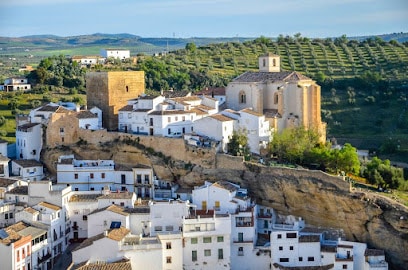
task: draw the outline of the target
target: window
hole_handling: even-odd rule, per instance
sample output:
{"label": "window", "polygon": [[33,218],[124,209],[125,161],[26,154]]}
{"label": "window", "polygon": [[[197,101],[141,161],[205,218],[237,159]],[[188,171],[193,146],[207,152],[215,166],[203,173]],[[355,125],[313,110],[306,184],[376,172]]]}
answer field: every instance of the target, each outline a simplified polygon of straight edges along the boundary
{"label": "window", "polygon": [[168,117],[168,123],[171,123],[171,117]]}
{"label": "window", "polygon": [[121,174],[121,184],[125,184],[126,182],[126,175],[125,174]]}
{"label": "window", "polygon": [[314,257],[308,257],[308,261],[314,261]]}
{"label": "window", "polygon": [[17,252],[17,261],[20,261],[20,253],[18,249]]}
{"label": "window", "polygon": [[60,129],[60,133],[63,133],[64,132],[64,128],[62,126]]}
{"label": "window", "polygon": [[137,174],[137,183],[141,184],[142,175],[141,174]]}
{"label": "window", "polygon": [[297,238],[297,234],[295,233],[287,233],[286,236],[286,238]]}
{"label": "window", "polygon": [[155,226],[155,231],[162,231],[162,226]]}
{"label": "window", "polygon": [[246,95],[244,91],[241,91],[239,94],[239,103],[244,104],[246,103]]}
{"label": "window", "polygon": [[273,66],[276,66],[276,60],[277,59],[273,58]]}
{"label": "window", "polygon": [[78,191],[78,188],[73,189],[76,191]]}
{"label": "window", "polygon": [[8,213],[5,213],[5,219],[8,219]]}
{"label": "window", "polygon": [[280,235],[279,233],[277,236],[278,239],[281,239],[282,237],[281,233]]}
{"label": "window", "polygon": [[169,226],[165,226],[165,230],[168,231],[173,231],[174,227],[170,225]]}
{"label": "window", "polygon": [[175,121],[178,121],[178,116],[175,116]]}
{"label": "window", "polygon": [[223,249],[218,249],[218,257],[219,261],[221,259],[223,259]]}
{"label": "window", "polygon": [[61,137],[61,142],[64,142],[64,137]]}
{"label": "window", "polygon": [[203,239],[203,243],[211,243],[212,241],[211,242],[211,237],[204,237]]}
{"label": "window", "polygon": [[197,261],[197,252],[198,251],[194,250],[192,252],[192,261]]}
{"label": "window", "polygon": [[204,249],[204,256],[206,257],[211,256],[211,250],[210,249],[206,249],[205,251]]}
{"label": "window", "polygon": [[13,217],[13,213],[9,213],[9,218],[12,219]]}
{"label": "window", "polygon": [[128,113],[128,119],[131,119],[132,118],[132,114],[130,113]]}
{"label": "window", "polygon": [[266,65],[266,59],[263,59],[263,67],[267,66]]}
{"label": "window", "polygon": [[299,260],[300,262],[303,261],[303,257],[299,257]]}
{"label": "window", "polygon": [[185,121],[185,116],[182,116],[182,121]]}
{"label": "window", "polygon": [[149,184],[149,175],[145,175],[145,184]]}
{"label": "window", "polygon": [[95,190],[94,187],[91,187],[90,190],[93,191]]}
{"label": "window", "polygon": [[279,100],[279,98],[278,93],[275,93],[274,96],[274,104],[278,104]]}
{"label": "window", "polygon": [[170,256],[166,257],[166,262],[167,264],[171,264],[172,262],[172,258],[173,257]]}
{"label": "window", "polygon": [[343,264],[342,267],[342,269],[347,269],[347,265],[345,264]]}
{"label": "window", "polygon": [[101,178],[104,179],[105,177],[105,173],[101,173]]}
{"label": "window", "polygon": [[171,242],[167,242],[166,245],[166,249],[171,249]]}
{"label": "window", "polygon": [[130,87],[126,86],[126,92],[129,92],[129,88]]}
{"label": "window", "polygon": [[291,245],[289,249],[291,250],[294,250],[294,247],[292,246]]}
{"label": "window", "polygon": [[126,186],[122,186],[121,189],[121,191],[126,191]]}
{"label": "window", "polygon": [[244,256],[244,252],[243,247],[238,247],[238,256]]}
{"label": "window", "polygon": [[74,175],[75,180],[76,179],[78,179],[78,174],[76,172]]}
{"label": "window", "polygon": [[90,173],[90,178],[93,179],[94,178],[94,174],[92,173]]}
{"label": "window", "polygon": [[87,215],[83,215],[83,217],[82,217],[85,222],[87,219]]}
{"label": "window", "polygon": [[125,205],[125,203],[124,202],[120,202],[120,206],[124,207]]}
{"label": "window", "polygon": [[217,211],[220,210],[220,201],[215,201],[214,211],[215,210]]}
{"label": "window", "polygon": [[289,262],[289,258],[280,258],[279,261],[282,262]]}
{"label": "window", "polygon": [[282,251],[283,250],[283,246],[279,246],[279,250]]}
{"label": "window", "polygon": [[222,236],[218,236],[217,238],[217,242],[224,242],[224,237]]}
{"label": "window", "polygon": [[191,238],[191,244],[197,244],[198,242],[197,238]]}

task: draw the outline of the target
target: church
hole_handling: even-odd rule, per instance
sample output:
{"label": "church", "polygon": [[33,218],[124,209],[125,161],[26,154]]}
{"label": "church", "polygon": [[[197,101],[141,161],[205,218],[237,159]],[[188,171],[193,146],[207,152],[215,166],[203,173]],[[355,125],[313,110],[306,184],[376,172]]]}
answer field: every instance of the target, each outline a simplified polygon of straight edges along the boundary
{"label": "church", "polygon": [[321,142],[325,142],[326,138],[326,123],[321,121],[321,87],[313,80],[295,71],[281,71],[280,66],[280,56],[270,53],[259,57],[259,72],[248,71],[242,74],[231,81],[226,88],[226,103],[228,108],[235,110],[241,110],[245,108],[251,108],[258,113],[263,114],[270,123],[271,130],[279,132],[286,128],[293,127],[302,126],[306,129],[313,129],[317,131]]}

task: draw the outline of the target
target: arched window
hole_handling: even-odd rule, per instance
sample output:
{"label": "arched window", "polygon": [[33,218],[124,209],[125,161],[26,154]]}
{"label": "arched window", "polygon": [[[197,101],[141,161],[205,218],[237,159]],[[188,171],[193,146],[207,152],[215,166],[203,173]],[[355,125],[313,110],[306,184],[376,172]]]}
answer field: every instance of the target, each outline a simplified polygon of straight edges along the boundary
{"label": "arched window", "polygon": [[273,66],[276,66],[276,60],[277,59],[273,58]]}
{"label": "arched window", "polygon": [[244,104],[246,103],[246,95],[244,91],[240,91],[239,96],[239,103]]}

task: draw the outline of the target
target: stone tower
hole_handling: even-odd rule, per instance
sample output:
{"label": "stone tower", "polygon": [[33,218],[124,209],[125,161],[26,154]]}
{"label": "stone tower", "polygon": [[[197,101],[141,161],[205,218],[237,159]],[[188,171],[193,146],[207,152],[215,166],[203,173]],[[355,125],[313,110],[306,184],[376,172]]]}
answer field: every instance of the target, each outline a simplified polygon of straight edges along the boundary
{"label": "stone tower", "polygon": [[259,71],[262,72],[280,72],[280,57],[281,56],[270,53],[268,53],[259,57]]}
{"label": "stone tower", "polygon": [[95,106],[99,107],[102,111],[102,117],[103,127],[109,130],[118,130],[118,110],[127,104],[127,100],[135,98],[144,93],[145,87],[144,71],[110,71],[108,72],[88,72],[86,75],[87,105],[89,109]]}

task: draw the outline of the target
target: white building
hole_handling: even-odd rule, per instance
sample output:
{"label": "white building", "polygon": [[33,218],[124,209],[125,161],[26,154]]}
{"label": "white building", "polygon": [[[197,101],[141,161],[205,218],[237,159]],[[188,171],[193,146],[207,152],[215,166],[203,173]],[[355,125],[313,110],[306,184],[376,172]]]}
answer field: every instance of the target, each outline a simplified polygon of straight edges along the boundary
{"label": "white building", "polygon": [[78,160],[74,158],[74,155],[60,156],[57,165],[57,181],[58,185],[72,187],[72,191],[88,191],[108,189],[114,191],[121,191],[136,192],[138,197],[143,198],[149,198],[153,197],[154,191],[153,172],[152,167],[140,164],[136,164],[133,168],[115,164],[113,160]]}
{"label": "white building", "polygon": [[98,202],[97,198],[101,196],[101,192],[97,191],[73,191],[70,195],[69,202],[67,205],[67,214],[71,222],[68,228],[69,239],[73,239],[75,241],[78,239],[84,239],[88,237],[88,215],[95,210],[98,209]]}
{"label": "white building", "polygon": [[86,67],[93,66],[97,64],[104,64],[106,59],[106,58],[99,56],[94,56],[88,55],[90,56],[84,56],[78,55],[76,56],[72,56],[71,59],[72,62],[76,62],[82,66]]}
{"label": "white building", "polygon": [[217,100],[218,100],[219,107],[223,107],[226,101],[226,92],[225,87],[212,87],[208,88],[203,89],[198,92],[193,93],[198,96],[208,96],[216,99]]}
{"label": "white building", "polygon": [[127,229],[131,228],[130,227],[129,218],[130,215],[124,211],[124,207],[122,207],[112,204],[112,205],[102,208],[97,209],[87,215],[88,221],[88,239],[94,236],[102,233],[107,230],[117,228],[123,227]]}
{"label": "white building", "polygon": [[184,269],[233,269],[231,262],[233,258],[231,255],[231,216],[227,214],[220,214],[216,215],[212,210],[210,215],[205,211],[192,211],[192,214],[183,218],[183,238],[184,242],[183,255],[183,263]]}
{"label": "white building", "polygon": [[1,88],[5,91],[7,92],[14,91],[26,91],[31,89],[31,84],[29,84],[27,78],[21,77],[22,78],[18,77],[19,78],[9,78],[5,79],[4,84]]}
{"label": "white building", "polygon": [[29,160],[25,159],[21,159],[19,160],[13,160],[12,163],[12,175],[20,177],[23,180],[29,180],[38,181],[43,179],[44,175],[43,168],[43,164],[42,164],[36,160],[33,159]]}
{"label": "white building", "polygon": [[130,52],[129,50],[121,49],[101,49],[100,54],[102,57],[107,59],[110,58],[116,58],[122,60],[124,60],[130,58]]}
{"label": "white building", "polygon": [[269,124],[269,121],[265,120],[265,116],[254,111],[251,109],[247,108],[239,111],[235,111],[228,109],[221,112],[223,115],[227,116],[236,120],[238,120],[234,122],[234,131],[239,132],[243,132],[247,136],[248,140],[248,145],[251,152],[259,154],[261,149],[265,149],[267,145],[271,140],[271,132]]}
{"label": "white building", "polygon": [[8,178],[9,176],[9,163],[10,159],[5,156],[4,156],[0,154],[0,177],[3,177]]}
{"label": "white building", "polygon": [[181,232],[183,217],[188,216],[189,214],[190,203],[186,200],[185,202],[177,200],[171,200],[167,201],[149,201],[150,213],[150,235],[155,236],[161,233],[166,233]]}
{"label": "white building", "polygon": [[214,114],[218,111],[218,101],[212,98],[206,97],[189,96],[172,98],[165,99],[163,96],[154,97],[146,96],[141,96],[137,99],[129,101],[129,104],[119,110],[119,131],[132,133],[159,136],[180,137],[186,133],[191,133],[193,130],[193,122],[198,119]]}
{"label": "white building", "polygon": [[[102,126],[100,124],[101,120],[98,115],[90,111],[84,110],[83,111],[79,111],[76,115],[76,116],[78,119],[79,128],[93,130],[97,130],[102,129]],[[94,111],[96,108],[97,107],[94,107]]]}
{"label": "white building", "polygon": [[40,153],[42,148],[43,132],[41,124],[37,123],[29,123],[18,126],[16,132],[16,151],[17,159],[33,159],[39,162],[40,158]]}
{"label": "white building", "polygon": [[0,156],[7,157],[8,157],[8,143],[7,141],[0,138]]}
{"label": "white building", "polygon": [[232,137],[234,129],[234,125],[235,119],[225,115],[221,114],[214,114],[195,121],[193,125],[195,133],[201,136],[206,136],[212,140],[219,141],[220,143],[220,151],[224,152],[228,152],[228,145],[229,141]]}

